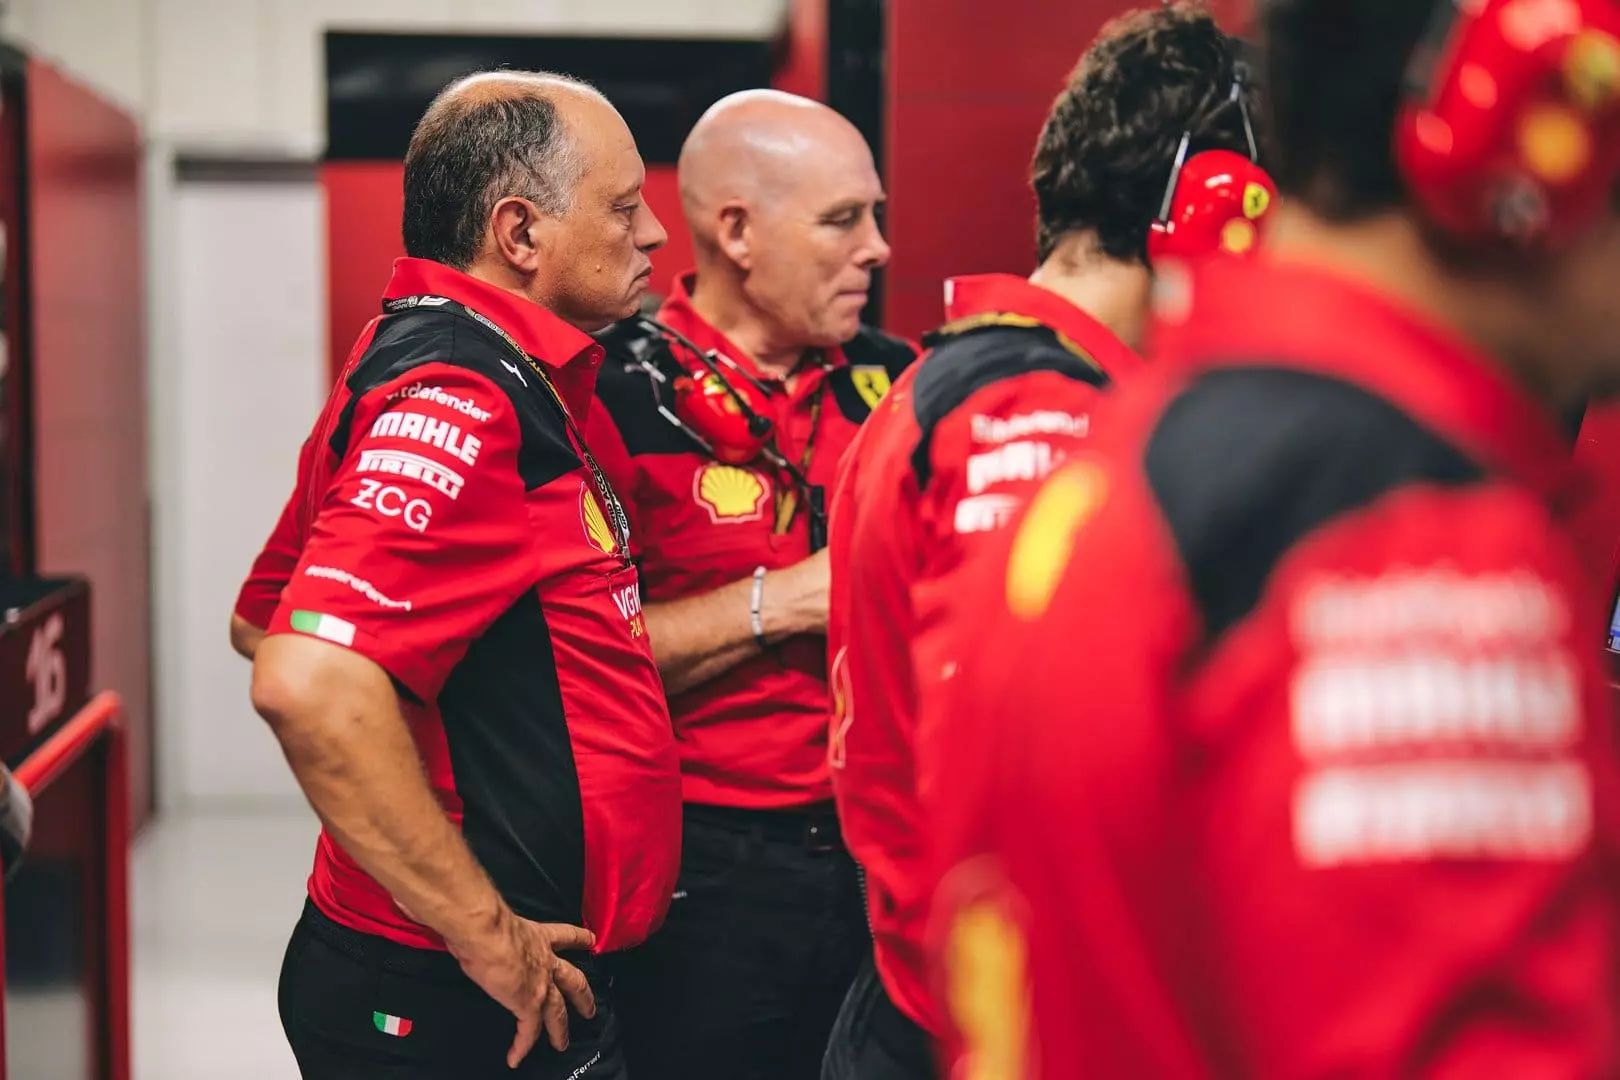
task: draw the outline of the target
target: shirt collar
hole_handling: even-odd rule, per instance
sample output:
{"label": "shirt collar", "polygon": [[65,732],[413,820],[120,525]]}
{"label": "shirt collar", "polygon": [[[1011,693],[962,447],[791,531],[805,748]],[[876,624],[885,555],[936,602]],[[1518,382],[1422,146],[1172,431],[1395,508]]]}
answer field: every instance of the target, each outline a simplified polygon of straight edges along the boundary
{"label": "shirt collar", "polygon": [[1158,361],[1216,367],[1258,363],[1297,366],[1351,382],[1391,401],[1422,423],[1449,436],[1489,464],[1508,472],[1552,501],[1568,496],[1577,480],[1569,445],[1550,413],[1497,362],[1452,331],[1366,285],[1318,267],[1261,258],[1249,260],[1211,260],[1200,269],[1161,276],[1156,291],[1151,355]]}
{"label": "shirt collar", "polygon": [[1094,361],[1111,378],[1116,378],[1142,364],[1140,356],[1100,322],[1056,293],[1015,275],[996,273],[949,278],[945,283],[945,314],[948,322],[987,315],[1008,314],[1035,320],[1065,338]]}
{"label": "shirt collar", "polygon": [[567,323],[545,308],[508,291],[437,262],[407,257],[395,259],[393,275],[384,294],[385,301],[413,295],[429,294],[445,296],[490,319],[512,336],[531,357],[560,370],[581,359],[593,367],[600,364],[603,350],[589,335]]}
{"label": "shirt collar", "polygon": [[[702,349],[716,351],[734,361],[753,378],[766,382],[780,381],[780,376],[763,371],[751,356],[738,347],[697,313],[692,303],[692,291],[697,275],[694,269],[676,277],[658,315],[658,320],[683,334]],[[821,365],[805,365],[798,369],[800,373],[818,366],[824,370],[841,366],[847,362],[841,348],[822,349]]]}

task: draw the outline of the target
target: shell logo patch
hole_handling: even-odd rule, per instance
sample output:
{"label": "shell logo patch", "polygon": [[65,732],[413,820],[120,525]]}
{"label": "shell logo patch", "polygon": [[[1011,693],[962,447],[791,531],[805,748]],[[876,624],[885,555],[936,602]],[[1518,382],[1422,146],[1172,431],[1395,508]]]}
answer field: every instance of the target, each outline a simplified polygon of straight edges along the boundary
{"label": "shell logo patch", "polygon": [[855,389],[869,409],[876,409],[890,389],[891,381],[885,368],[874,366],[852,366],[850,370],[851,379]]}
{"label": "shell logo patch", "polygon": [[1252,222],[1265,214],[1270,207],[1271,197],[1265,186],[1257,182],[1251,181],[1246,184],[1242,202],[1243,215]]}
{"label": "shell logo patch", "polygon": [[694,476],[694,498],[707,512],[715,524],[756,520],[762,516],[769,489],[766,480],[751,470],[710,461],[699,469]]}
{"label": "shell logo patch", "polygon": [[1067,464],[1049,478],[1034,496],[1013,543],[1007,569],[1006,589],[1008,609],[1018,619],[1029,621],[1044,615],[1068,566],[1079,531],[1104,503],[1108,484],[1102,467],[1094,461],[1081,460]]}
{"label": "shell logo patch", "polygon": [[1030,1014],[1027,973],[1027,945],[1020,929],[993,899],[977,901],[957,911],[950,925],[945,944],[948,1007],[965,1046],[965,1076],[970,1080],[1022,1080],[1029,1075],[1028,1046]]}
{"label": "shell logo patch", "polygon": [[581,482],[580,508],[582,525],[588,542],[598,550],[607,555],[615,555],[618,550],[618,544],[604,512],[594,493],[590,489],[589,483]]}

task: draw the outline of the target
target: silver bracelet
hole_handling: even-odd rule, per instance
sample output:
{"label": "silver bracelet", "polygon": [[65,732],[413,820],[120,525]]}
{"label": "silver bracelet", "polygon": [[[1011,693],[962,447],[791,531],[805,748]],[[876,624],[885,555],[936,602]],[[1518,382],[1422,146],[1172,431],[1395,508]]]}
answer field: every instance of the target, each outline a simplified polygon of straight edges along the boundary
{"label": "silver bracelet", "polygon": [[764,580],[767,570],[765,566],[757,566],[754,572],[750,608],[750,626],[755,639],[761,649],[767,648],[768,644],[764,635],[761,613]]}

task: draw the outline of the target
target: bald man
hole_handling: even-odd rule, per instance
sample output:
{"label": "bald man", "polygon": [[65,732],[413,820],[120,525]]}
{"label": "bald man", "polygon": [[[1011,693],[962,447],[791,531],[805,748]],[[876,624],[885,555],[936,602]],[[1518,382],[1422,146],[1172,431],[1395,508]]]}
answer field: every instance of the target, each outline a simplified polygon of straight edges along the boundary
{"label": "bald man", "polygon": [[305,1080],[623,1077],[626,1070],[601,955],[639,944],[664,917],[679,860],[680,776],[659,676],[639,617],[625,601],[639,591],[621,504],[581,433],[602,351],[588,334],[637,310],[663,230],[640,196],[645,171],[625,122],[594,89],[554,75],[505,73],[471,78],[446,89],[419,122],[404,163],[404,246],[377,319],[365,328],[300,458],[296,490],[237,602],[232,641],[254,660],[252,694],[323,825],[305,908],[282,965],[279,1001],[284,1028]]}
{"label": "bald man", "polygon": [[682,870],[665,928],[625,960],[619,983],[633,1070],[644,1077],[814,1078],[840,1001],[869,946],[856,868],[840,841],[827,773],[827,565],[822,492],[859,425],[914,356],[912,346],[860,325],[873,274],[889,257],[876,217],[884,196],[870,150],[854,127],[826,106],[775,91],[752,91],[717,102],[696,124],[679,157],[679,185],[698,265],[678,281],[653,325],[635,321],[612,330],[588,436],[627,499],[644,587],[644,620],[667,691],[681,755],[685,806]]}

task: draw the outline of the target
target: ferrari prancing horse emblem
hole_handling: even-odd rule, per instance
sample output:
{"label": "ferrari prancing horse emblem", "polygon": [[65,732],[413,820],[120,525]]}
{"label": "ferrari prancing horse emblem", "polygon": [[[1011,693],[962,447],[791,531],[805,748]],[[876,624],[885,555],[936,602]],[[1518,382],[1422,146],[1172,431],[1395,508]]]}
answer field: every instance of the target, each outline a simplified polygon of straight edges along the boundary
{"label": "ferrari prancing horse emblem", "polygon": [[869,409],[875,410],[889,390],[891,385],[887,370],[879,366],[862,366],[850,367],[852,384]]}

